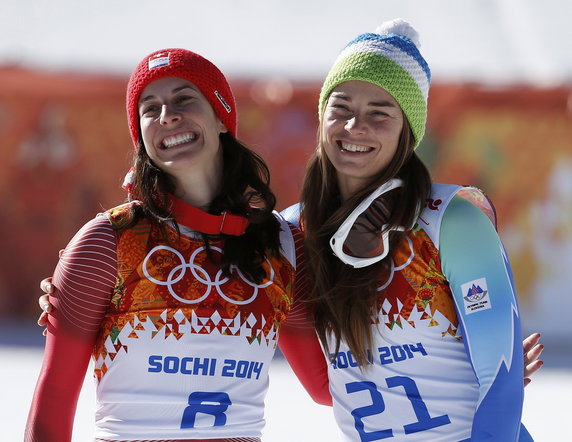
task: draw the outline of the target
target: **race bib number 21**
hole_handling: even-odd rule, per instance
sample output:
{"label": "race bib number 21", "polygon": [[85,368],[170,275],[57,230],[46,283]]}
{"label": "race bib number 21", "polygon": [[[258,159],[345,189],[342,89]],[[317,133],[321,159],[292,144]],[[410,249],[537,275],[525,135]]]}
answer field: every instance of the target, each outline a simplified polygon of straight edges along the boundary
{"label": "race bib number 21", "polygon": [[[368,391],[371,399],[372,404],[354,409],[351,413],[354,418],[355,423],[355,427],[360,437],[360,442],[369,442],[394,437],[393,430],[390,428],[367,432],[365,430],[364,418],[380,414],[385,411],[385,402],[381,393],[377,388],[376,384],[372,382],[352,382],[345,385],[347,393],[353,393],[361,391]],[[402,376],[395,376],[386,379],[387,386],[390,388],[402,387],[414,411],[417,421],[407,424],[403,426],[405,434],[416,433],[451,423],[447,414],[435,417],[431,417],[425,403],[421,397],[417,386],[414,380],[408,377]]]}

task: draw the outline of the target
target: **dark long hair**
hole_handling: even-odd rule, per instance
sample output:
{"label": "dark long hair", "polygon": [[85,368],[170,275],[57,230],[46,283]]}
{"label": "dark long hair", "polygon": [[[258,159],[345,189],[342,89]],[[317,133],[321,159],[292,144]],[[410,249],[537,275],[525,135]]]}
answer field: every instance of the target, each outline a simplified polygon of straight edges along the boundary
{"label": "dark long hair", "polygon": [[[313,284],[310,295],[313,304],[315,326],[319,337],[326,351],[333,358],[339,350],[341,338],[347,343],[354,358],[363,367],[367,361],[367,350],[372,345],[372,314],[376,309],[379,296],[377,289],[381,278],[389,274],[391,263],[391,252],[382,260],[365,268],[353,268],[340,261],[331,251],[328,241],[355,207],[375,189],[392,178],[399,177],[405,182],[398,201],[393,202],[388,222],[392,226],[406,226],[412,228],[430,192],[431,180],[428,170],[414,151],[414,138],[406,118],[404,123],[396,153],[388,166],[372,179],[368,185],[345,201],[342,201],[334,167],[327,157],[322,146],[321,130],[319,136],[318,146],[306,170],[302,192],[302,207],[301,220],[305,232],[309,279]],[[389,242],[390,252],[409,231],[391,233]],[[330,347],[327,336],[333,334],[334,346]]]}
{"label": "dark long hair", "polygon": [[[229,266],[234,265],[253,282],[260,283],[267,275],[262,265],[266,257],[278,255],[280,247],[279,235],[280,225],[272,213],[276,203],[276,198],[270,188],[270,175],[268,167],[262,158],[228,133],[221,133],[220,138],[223,154],[222,181],[219,192],[210,204],[209,213],[220,215],[225,209],[234,214],[248,216],[250,223],[244,235],[239,236],[223,235],[215,238],[224,238],[225,245],[220,264],[225,276],[232,277]],[[170,176],[155,165],[149,157],[141,141],[134,158],[134,178],[132,194],[142,203],[132,205],[130,215],[119,228],[127,228],[133,226],[140,218],[146,218],[158,224],[166,239],[166,222],[175,221],[170,211],[170,202],[167,194],[174,192],[174,183]],[[208,244],[214,237],[202,233],[210,259],[215,261]]]}

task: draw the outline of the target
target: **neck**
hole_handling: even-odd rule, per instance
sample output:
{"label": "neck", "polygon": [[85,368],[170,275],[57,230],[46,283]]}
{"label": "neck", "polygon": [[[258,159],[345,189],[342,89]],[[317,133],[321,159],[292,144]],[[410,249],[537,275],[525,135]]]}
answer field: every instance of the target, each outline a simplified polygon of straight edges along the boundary
{"label": "neck", "polygon": [[212,201],[216,196],[218,192],[218,185],[212,185],[202,182],[191,185],[183,185],[178,181],[177,181],[174,195],[184,202],[190,205],[201,209],[207,212]]}
{"label": "neck", "polygon": [[175,188],[174,195],[181,200],[188,204],[206,211],[208,210],[212,201],[220,191],[221,183],[221,178],[219,173],[206,174],[202,173],[191,173],[190,172],[175,175],[171,175],[175,183]]}
{"label": "neck", "polygon": [[338,174],[337,179],[341,197],[344,201],[348,199],[362,189],[368,184],[362,180],[356,179],[342,175]]}

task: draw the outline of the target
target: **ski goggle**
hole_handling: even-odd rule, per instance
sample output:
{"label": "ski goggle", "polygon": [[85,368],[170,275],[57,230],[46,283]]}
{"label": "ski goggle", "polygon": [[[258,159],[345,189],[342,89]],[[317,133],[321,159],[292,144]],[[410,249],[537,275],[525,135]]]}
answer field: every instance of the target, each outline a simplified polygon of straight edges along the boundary
{"label": "ski goggle", "polygon": [[386,222],[389,217],[391,206],[387,198],[381,198],[385,194],[404,185],[401,179],[394,178],[383,184],[362,201],[350,214],[330,239],[330,246],[337,257],[343,262],[355,268],[360,268],[368,266],[381,260],[386,257],[389,251],[389,231],[404,231],[406,227],[400,226],[390,228]]}

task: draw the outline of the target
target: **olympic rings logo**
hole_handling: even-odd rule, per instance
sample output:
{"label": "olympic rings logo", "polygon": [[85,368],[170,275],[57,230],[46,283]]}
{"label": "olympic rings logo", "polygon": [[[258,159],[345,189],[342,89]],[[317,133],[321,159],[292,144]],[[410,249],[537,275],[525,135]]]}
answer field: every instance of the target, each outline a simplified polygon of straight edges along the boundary
{"label": "olympic rings logo", "polygon": [[[160,245],[150,250],[143,261],[142,267],[144,275],[151,281],[156,284],[162,286],[166,286],[170,294],[179,301],[186,304],[196,304],[207,298],[210,294],[213,287],[222,298],[231,303],[239,305],[243,305],[251,303],[257,297],[259,289],[265,288],[272,284],[275,274],[270,262],[266,259],[270,269],[270,278],[266,283],[260,284],[255,284],[248,280],[241,272],[238,267],[232,265],[230,268],[231,272],[236,272],[244,282],[253,288],[253,293],[247,300],[236,300],[229,297],[223,292],[222,287],[225,283],[229,281],[229,277],[223,277],[223,272],[219,269],[213,281],[207,271],[201,267],[195,264],[195,259],[198,254],[207,249],[203,246],[193,252],[189,259],[189,262],[185,262],[184,256],[178,251],[168,246]],[[147,268],[147,264],[152,255],[156,252],[161,250],[165,250],[170,252],[177,257],[180,263],[171,270],[165,281],[159,280],[153,277],[149,272]],[[205,292],[197,299],[186,299],[175,292],[173,285],[177,283],[183,279],[187,273],[188,269],[194,278],[206,286]],[[210,248],[222,254],[222,249],[214,246]]]}

